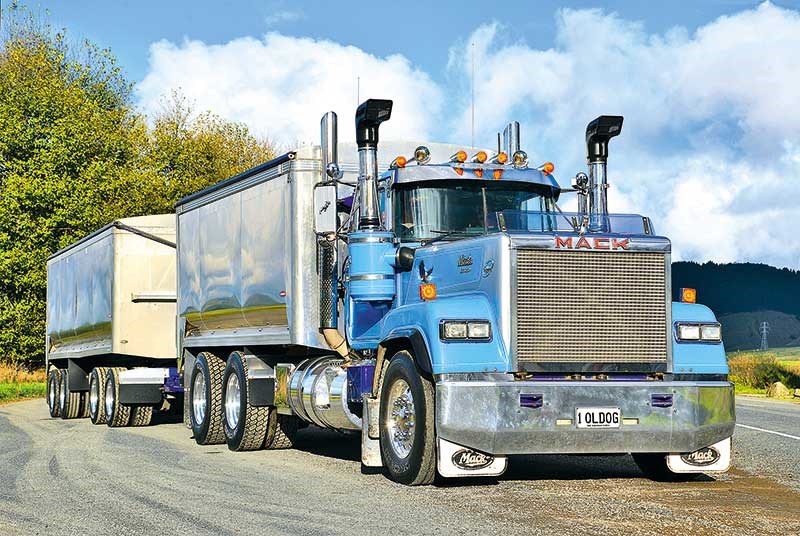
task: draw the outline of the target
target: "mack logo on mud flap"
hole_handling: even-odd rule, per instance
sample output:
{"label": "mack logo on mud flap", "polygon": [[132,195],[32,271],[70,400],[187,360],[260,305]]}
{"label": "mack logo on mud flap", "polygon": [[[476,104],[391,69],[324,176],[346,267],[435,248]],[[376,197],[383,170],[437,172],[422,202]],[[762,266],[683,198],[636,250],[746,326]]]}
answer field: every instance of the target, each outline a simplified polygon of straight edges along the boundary
{"label": "mack logo on mud flap", "polygon": [[570,237],[564,238],[556,236],[555,239],[555,249],[573,249],[577,250],[581,249],[592,250],[628,250],[630,245],[630,239],[604,238],[595,238],[589,239],[585,237]]}
{"label": "mack logo on mud flap", "polygon": [[489,455],[478,452],[468,449],[462,449],[455,452],[452,457],[452,463],[459,468],[466,470],[475,470],[482,469],[491,465],[494,461],[494,457]]}
{"label": "mack logo on mud flap", "polygon": [[720,453],[712,447],[706,447],[693,452],[682,455],[681,458],[685,463],[697,466],[705,466],[712,465],[720,459]]}

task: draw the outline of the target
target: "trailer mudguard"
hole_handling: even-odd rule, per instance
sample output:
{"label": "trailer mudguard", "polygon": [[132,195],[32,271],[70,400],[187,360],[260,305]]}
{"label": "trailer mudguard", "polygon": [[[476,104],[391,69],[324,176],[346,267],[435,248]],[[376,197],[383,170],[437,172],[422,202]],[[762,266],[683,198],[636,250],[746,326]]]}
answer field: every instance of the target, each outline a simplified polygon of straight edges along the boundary
{"label": "trailer mudguard", "polygon": [[[507,372],[511,370],[509,359],[500,334],[494,309],[484,294],[466,293],[455,296],[443,296],[431,301],[423,301],[400,306],[389,312],[381,321],[380,340],[385,341],[390,340],[398,334],[407,337],[416,332],[425,344],[427,348],[433,374],[474,372]],[[440,336],[440,323],[446,320],[488,320],[492,327],[492,338],[488,341],[444,341]]]}
{"label": "trailer mudguard", "polygon": [[723,342],[690,342],[678,341],[675,335],[675,324],[682,322],[704,322],[713,323],[717,322],[715,315],[709,308],[703,305],[678,302],[672,302],[672,316],[673,326],[671,331],[673,358],[673,373],[681,375],[693,375],[697,374],[718,375],[727,375],[729,370]]}

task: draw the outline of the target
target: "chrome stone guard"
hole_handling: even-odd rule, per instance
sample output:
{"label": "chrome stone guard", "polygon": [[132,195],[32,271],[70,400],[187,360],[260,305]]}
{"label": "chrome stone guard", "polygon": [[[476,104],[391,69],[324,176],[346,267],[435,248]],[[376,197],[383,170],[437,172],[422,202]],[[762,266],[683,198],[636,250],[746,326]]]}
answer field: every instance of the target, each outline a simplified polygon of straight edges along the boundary
{"label": "chrome stone guard", "polygon": [[[525,454],[551,454],[657,452],[671,453],[691,452],[732,436],[735,423],[734,392],[731,382],[605,381],[570,381],[456,380],[457,375],[448,375],[446,380],[439,379],[436,388],[436,424],[439,437],[492,455]],[[620,407],[622,419],[638,419],[638,424],[621,424],[619,428],[579,429],[573,424],[577,407]],[[520,403],[520,395],[542,395],[542,404],[540,408],[523,407]],[[654,407],[652,395],[672,394],[672,407]]]}

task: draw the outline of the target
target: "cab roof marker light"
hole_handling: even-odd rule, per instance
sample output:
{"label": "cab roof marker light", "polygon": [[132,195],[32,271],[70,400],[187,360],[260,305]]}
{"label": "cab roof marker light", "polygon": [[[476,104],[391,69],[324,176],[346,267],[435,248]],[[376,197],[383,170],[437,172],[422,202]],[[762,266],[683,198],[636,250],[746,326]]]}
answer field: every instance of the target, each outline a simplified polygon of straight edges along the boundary
{"label": "cab roof marker light", "polygon": [[392,162],[389,169],[393,169],[404,168],[408,162],[405,156],[400,155],[395,158]]}
{"label": "cab roof marker light", "polygon": [[485,163],[488,157],[487,153],[484,151],[479,151],[473,156],[472,161],[473,163],[477,163],[481,164]]}
{"label": "cab roof marker light", "polygon": [[512,162],[514,167],[519,169],[522,168],[526,168],[528,164],[528,155],[524,151],[520,150],[514,153],[512,157]]}
{"label": "cab roof marker light", "polygon": [[414,152],[414,160],[418,165],[427,164],[430,160],[431,156],[430,151],[426,146],[418,146]]}
{"label": "cab roof marker light", "polygon": [[490,163],[499,165],[503,165],[507,163],[508,163],[508,155],[504,152],[499,152],[499,153],[492,157],[489,161]]}
{"label": "cab roof marker light", "polygon": [[555,165],[551,162],[546,162],[538,167],[537,166],[537,170],[541,172],[546,176],[550,175],[555,169]]}
{"label": "cab roof marker light", "polygon": [[692,288],[680,288],[680,296],[681,302],[686,303],[693,304],[697,303],[697,293],[696,289]]}
{"label": "cab roof marker light", "polygon": [[451,156],[449,161],[452,163],[463,163],[466,161],[468,156],[466,152],[462,150],[459,150]]}

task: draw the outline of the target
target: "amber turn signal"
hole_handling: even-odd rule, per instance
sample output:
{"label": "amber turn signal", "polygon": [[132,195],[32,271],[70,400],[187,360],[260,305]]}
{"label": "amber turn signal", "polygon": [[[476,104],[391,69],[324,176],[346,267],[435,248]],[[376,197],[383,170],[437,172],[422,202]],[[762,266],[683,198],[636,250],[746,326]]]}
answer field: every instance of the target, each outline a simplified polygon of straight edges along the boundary
{"label": "amber turn signal", "polygon": [[399,168],[403,168],[407,165],[407,161],[406,157],[402,156],[397,156],[392,162],[390,167],[393,169]]}
{"label": "amber turn signal", "polygon": [[693,304],[696,303],[697,297],[697,293],[696,289],[692,288],[681,288],[680,291],[681,298],[681,302],[685,303],[689,303]]}
{"label": "amber turn signal", "polygon": [[428,301],[436,299],[437,295],[436,287],[434,283],[424,283],[419,286],[420,298],[423,300]]}

